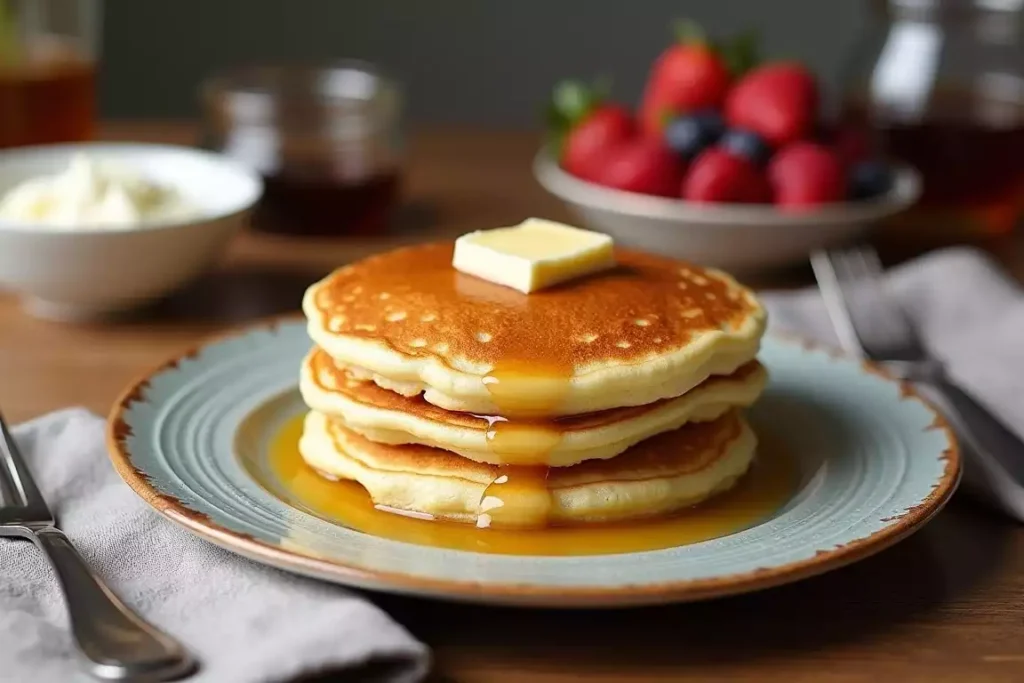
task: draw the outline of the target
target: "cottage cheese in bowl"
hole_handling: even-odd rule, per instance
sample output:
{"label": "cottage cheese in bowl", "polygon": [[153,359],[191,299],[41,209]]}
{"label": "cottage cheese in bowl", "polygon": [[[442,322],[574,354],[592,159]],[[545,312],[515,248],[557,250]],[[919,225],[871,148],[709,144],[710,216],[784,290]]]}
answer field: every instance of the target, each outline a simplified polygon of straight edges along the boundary
{"label": "cottage cheese in bowl", "polygon": [[30,178],[15,186],[0,198],[0,219],[47,227],[78,227],[123,229],[151,222],[173,222],[191,220],[198,214],[198,209],[183,198],[176,189],[149,180],[128,165],[106,160],[95,160],[82,153],[72,158],[66,169],[56,174]]}
{"label": "cottage cheese in bowl", "polygon": [[0,149],[0,289],[19,294],[26,310],[36,316],[65,321],[105,318],[171,294],[214,266],[234,235],[244,228],[263,190],[258,173],[220,155],[189,147],[138,143],[101,143],[97,142]]}

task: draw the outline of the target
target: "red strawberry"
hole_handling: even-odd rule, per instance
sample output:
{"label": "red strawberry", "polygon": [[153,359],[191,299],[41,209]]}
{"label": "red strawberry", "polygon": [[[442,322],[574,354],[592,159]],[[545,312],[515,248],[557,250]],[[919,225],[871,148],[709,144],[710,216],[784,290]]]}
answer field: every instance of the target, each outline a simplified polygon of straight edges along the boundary
{"label": "red strawberry", "polygon": [[682,173],[679,161],[660,141],[643,138],[636,138],[609,149],[601,156],[600,163],[601,167],[594,177],[594,182],[606,186],[628,191],[652,195],[675,196]]}
{"label": "red strawberry", "polygon": [[682,113],[719,107],[724,100],[731,81],[730,71],[724,58],[710,46],[698,28],[690,23],[680,25],[680,41],[663,51],[653,65],[645,89],[638,116],[642,132],[650,136],[660,136],[667,114]]}
{"label": "red strawberry", "polygon": [[612,147],[625,141],[634,135],[634,125],[629,113],[623,107],[616,105],[601,105],[570,130],[564,140],[562,149],[561,166],[570,173],[584,179],[593,180],[597,171],[601,168],[600,157]]}
{"label": "red strawberry", "polygon": [[836,153],[821,145],[805,142],[798,142],[781,149],[773,158],[768,167],[768,175],[774,191],[776,204],[783,208],[799,210],[827,203],[842,201],[846,193],[846,180],[842,162]]}
{"label": "red strawberry", "polygon": [[806,137],[813,133],[818,111],[818,91],[813,75],[800,64],[780,62],[766,65],[752,70],[737,83],[729,94],[725,104],[725,116],[730,127],[747,129],[758,133],[776,148]]}
{"label": "red strawberry", "polygon": [[681,196],[688,201],[699,202],[755,203],[771,202],[771,189],[764,175],[754,164],[719,147],[711,147],[700,154],[692,165],[682,185]]}

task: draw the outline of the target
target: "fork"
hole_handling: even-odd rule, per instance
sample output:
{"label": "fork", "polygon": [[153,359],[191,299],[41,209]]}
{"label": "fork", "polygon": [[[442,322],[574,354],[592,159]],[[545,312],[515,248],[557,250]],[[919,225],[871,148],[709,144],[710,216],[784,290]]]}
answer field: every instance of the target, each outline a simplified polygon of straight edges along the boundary
{"label": "fork", "polygon": [[181,645],[146,622],[122,603],[89,568],[68,539],[56,526],[56,521],[34,481],[1,414],[0,415],[0,537],[18,537],[32,541],[48,558],[62,588],[69,613],[71,631],[78,650],[89,663],[89,672],[95,677],[106,680],[161,681],[184,676],[194,668],[193,659]]}
{"label": "fork", "polygon": [[877,252],[867,245],[840,250],[817,251],[811,255],[811,263],[830,319],[842,346],[849,353],[881,363],[899,377],[929,389],[960,436],[969,447],[995,498],[994,502],[1017,519],[1024,521],[1024,442],[948,376],[942,363],[929,352],[905,312],[885,290],[881,277],[883,270]]}

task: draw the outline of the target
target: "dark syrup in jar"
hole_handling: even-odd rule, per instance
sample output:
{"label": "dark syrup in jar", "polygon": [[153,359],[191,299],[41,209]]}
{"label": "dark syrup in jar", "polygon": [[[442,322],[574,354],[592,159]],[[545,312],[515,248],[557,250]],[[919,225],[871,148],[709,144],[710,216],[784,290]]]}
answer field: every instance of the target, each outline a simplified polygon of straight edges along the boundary
{"label": "dark syrup in jar", "polygon": [[363,178],[308,177],[284,172],[264,174],[264,195],[253,217],[253,224],[256,229],[266,232],[323,236],[333,236],[342,234],[369,235],[384,233],[387,229],[399,194],[400,180],[397,171],[382,172]]}

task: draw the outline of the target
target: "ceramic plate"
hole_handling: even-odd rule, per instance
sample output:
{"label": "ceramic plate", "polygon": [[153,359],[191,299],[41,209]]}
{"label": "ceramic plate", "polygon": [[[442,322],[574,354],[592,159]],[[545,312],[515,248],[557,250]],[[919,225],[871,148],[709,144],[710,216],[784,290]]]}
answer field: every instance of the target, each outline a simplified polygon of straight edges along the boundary
{"label": "ceramic plate", "polygon": [[266,465],[271,434],[304,409],[296,388],[300,361],[310,345],[302,320],[273,323],[209,343],[167,363],[131,387],[114,407],[107,428],[113,463],[126,482],[160,513],[207,540],[259,562],[330,581],[369,589],[480,602],[549,606],[602,606],[683,601],[755,590],[817,574],[866,557],[905,537],[937,513],[955,490],[961,468],[957,450],[946,423],[908,387],[861,363],[794,340],[767,337],[760,358],[772,374],[768,389],[751,414],[753,425],[769,425],[786,438],[786,446],[799,471],[799,484],[784,506],[761,523],[723,537],[668,549],[637,553],[563,557],[496,555],[437,548],[381,538],[331,523],[286,503],[252,472]]}

